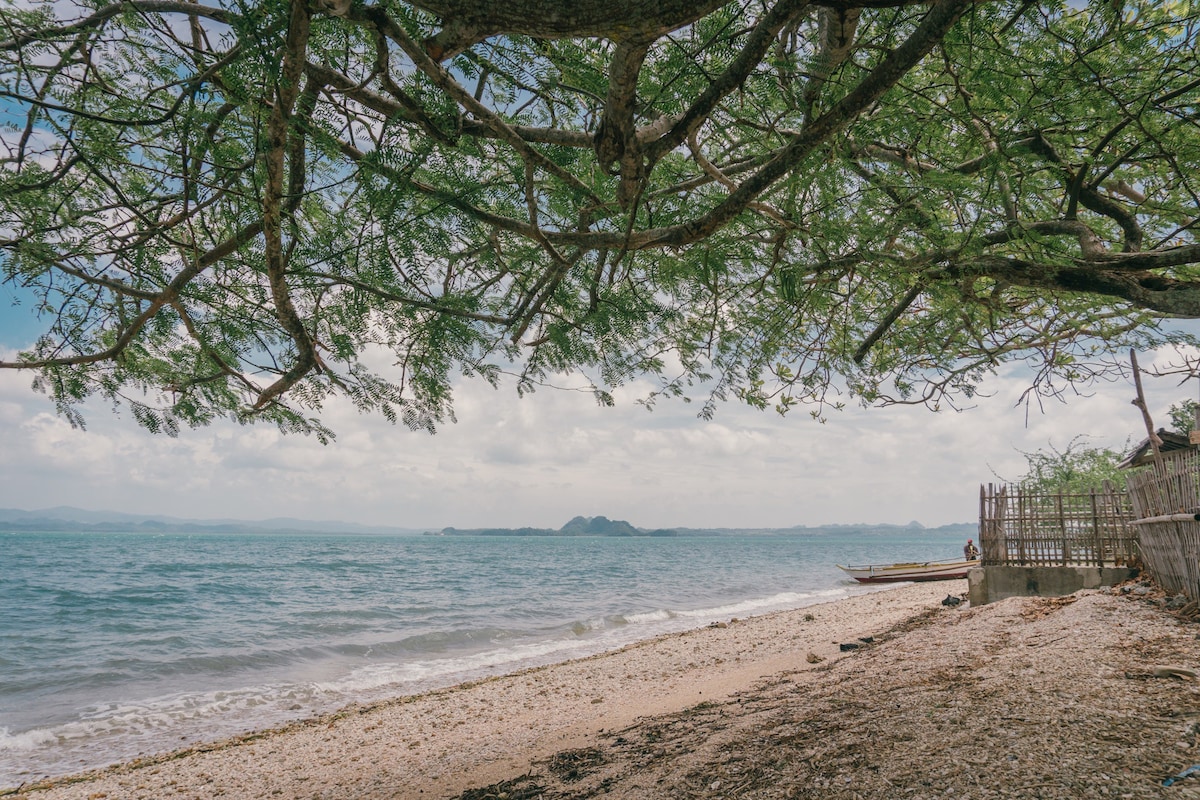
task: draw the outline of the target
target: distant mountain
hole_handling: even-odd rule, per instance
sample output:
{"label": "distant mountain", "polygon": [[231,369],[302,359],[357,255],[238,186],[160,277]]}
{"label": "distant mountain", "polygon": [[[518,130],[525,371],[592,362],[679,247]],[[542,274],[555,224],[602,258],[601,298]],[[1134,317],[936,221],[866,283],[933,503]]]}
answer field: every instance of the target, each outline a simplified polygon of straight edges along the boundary
{"label": "distant mountain", "polygon": [[154,519],[165,521],[174,519],[169,517],[154,517],[143,515],[128,514],[117,512],[88,510],[70,506],[55,506],[55,507],[30,511],[19,509],[0,509],[0,520],[10,521],[25,520],[57,520],[88,524],[115,522],[137,523]]}
{"label": "distant mountain", "polygon": [[644,532],[636,528],[626,521],[616,520],[610,520],[603,516],[588,518],[577,516],[564,525],[560,530],[560,534],[565,535],[635,536],[644,535]]}
{"label": "distant mountain", "polygon": [[198,532],[221,533],[284,532],[375,534],[417,534],[429,530],[381,526],[370,526],[340,521],[323,520],[319,521],[280,517],[260,520],[218,519],[190,519],[158,515],[143,515],[82,509],[70,506],[57,506],[51,508],[32,510],[0,508],[0,530],[45,531],[63,531]]}

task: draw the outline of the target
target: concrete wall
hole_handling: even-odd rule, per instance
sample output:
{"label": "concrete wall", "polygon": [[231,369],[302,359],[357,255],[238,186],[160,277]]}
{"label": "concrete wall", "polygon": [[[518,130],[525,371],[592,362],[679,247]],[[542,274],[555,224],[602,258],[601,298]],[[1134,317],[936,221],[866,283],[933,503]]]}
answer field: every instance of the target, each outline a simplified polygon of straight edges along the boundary
{"label": "concrete wall", "polygon": [[1017,566],[990,566],[971,570],[968,574],[969,601],[972,606],[978,606],[1015,596],[1057,597],[1071,594],[1079,590],[1114,586],[1136,576],[1138,570],[1124,567],[1048,566],[1023,567]]}

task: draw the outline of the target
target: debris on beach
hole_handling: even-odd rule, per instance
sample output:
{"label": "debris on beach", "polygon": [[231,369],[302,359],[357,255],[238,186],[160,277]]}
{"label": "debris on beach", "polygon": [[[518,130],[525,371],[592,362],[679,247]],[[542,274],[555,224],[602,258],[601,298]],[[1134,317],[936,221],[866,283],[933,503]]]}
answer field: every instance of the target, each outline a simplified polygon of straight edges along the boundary
{"label": "debris on beach", "polygon": [[1171,665],[1159,665],[1152,668],[1152,675],[1155,677],[1167,677],[1193,681],[1197,678],[1197,670],[1185,666]]}
{"label": "debris on beach", "polygon": [[[829,668],[779,677],[737,697],[636,723],[605,743],[606,763],[581,781],[546,784],[544,798],[643,800],[664,795],[680,800],[785,797],[794,800],[859,800],[866,797],[931,796],[933,786],[939,795],[994,800],[1076,800],[1081,797],[1144,797],[1146,788],[1200,777],[1200,764],[1164,780],[1163,742],[1179,749],[1183,766],[1200,754],[1200,724],[1179,725],[1200,712],[1200,689],[1189,678],[1200,674],[1185,664],[1200,663],[1200,641],[1161,606],[1115,604],[1101,591],[1062,598],[1013,598],[973,610],[969,632],[954,622],[962,616],[940,608],[873,637],[890,645],[878,648],[860,639],[841,642],[842,651],[859,651],[853,660],[832,661]],[[1154,680],[1152,670],[1171,670],[1159,676],[1178,680]],[[1144,679],[1130,683],[1131,669]]]}
{"label": "debris on beach", "polygon": [[861,648],[865,645],[873,644],[875,641],[875,636],[865,636],[861,637],[858,637],[857,641],[840,643],[839,647],[842,652],[853,651]]}
{"label": "debris on beach", "polygon": [[1150,605],[1163,608],[1182,620],[1189,622],[1200,622],[1200,603],[1181,593],[1170,595],[1150,577],[1142,576],[1114,587],[1112,591],[1131,600],[1143,601]]}
{"label": "debris on beach", "polygon": [[1169,787],[1179,780],[1188,778],[1200,774],[1200,765],[1193,765],[1172,776],[1167,778],[1162,781],[1163,787]]}
{"label": "debris on beach", "polygon": [[584,748],[562,751],[556,754],[546,763],[547,769],[565,783],[572,783],[583,779],[608,763],[608,759],[602,749],[595,747]]}
{"label": "debris on beach", "polygon": [[469,790],[461,794],[456,800],[537,800],[545,795],[545,784],[539,780],[539,776],[527,774],[513,779],[482,788]]}

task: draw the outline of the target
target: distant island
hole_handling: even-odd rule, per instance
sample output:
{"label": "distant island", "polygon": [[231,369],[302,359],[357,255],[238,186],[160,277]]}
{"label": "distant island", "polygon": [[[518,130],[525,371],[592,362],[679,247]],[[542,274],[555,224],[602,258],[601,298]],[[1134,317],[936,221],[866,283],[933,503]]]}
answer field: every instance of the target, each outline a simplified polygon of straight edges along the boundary
{"label": "distant island", "polygon": [[440,535],[505,536],[601,536],[620,537],[673,536],[678,535],[676,530],[668,529],[648,530],[636,528],[627,521],[619,520],[610,520],[604,516],[589,517],[577,516],[558,529],[524,527],[515,529],[507,528],[463,529],[448,527],[441,530]]}

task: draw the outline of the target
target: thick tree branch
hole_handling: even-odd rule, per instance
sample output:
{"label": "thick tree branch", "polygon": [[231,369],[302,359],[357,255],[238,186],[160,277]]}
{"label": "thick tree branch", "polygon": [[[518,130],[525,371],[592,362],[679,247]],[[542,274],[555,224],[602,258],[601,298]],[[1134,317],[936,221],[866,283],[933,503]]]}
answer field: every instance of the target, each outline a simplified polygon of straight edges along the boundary
{"label": "thick tree branch", "polygon": [[744,210],[748,204],[807,157],[820,145],[842,129],[861,112],[875,102],[935,47],[964,12],[973,5],[973,0],[938,0],[908,40],[891,52],[852,90],[825,113],[804,127],[774,159],[741,184],[728,198],[707,214],[689,223],[658,232],[650,232],[639,238],[643,246],[677,246],[697,241],[723,226]]}
{"label": "thick tree branch", "polygon": [[643,177],[644,163],[635,128],[634,113],[638,76],[652,41],[648,36],[618,40],[614,51],[609,72],[609,89],[600,123],[595,136],[595,149],[599,167],[613,175],[615,163],[619,165],[615,172],[620,175],[618,201],[622,208],[627,208],[637,193]]}
{"label": "thick tree branch", "polygon": [[1200,260],[1200,244],[1156,253],[1114,254],[1100,261],[1079,261],[1072,265],[1051,265],[1014,257],[983,255],[955,263],[948,269],[947,274],[959,277],[989,277],[1017,286],[1056,292],[1075,292],[1110,297],[1129,302],[1138,307],[1176,316],[1194,318],[1200,317],[1200,281],[1175,279],[1149,270],[1179,263],[1195,263]]}
{"label": "thick tree branch", "polygon": [[919,284],[912,287],[879,323],[873,331],[863,342],[853,355],[853,360],[857,363],[861,364],[870,350],[908,309],[925,288]]}
{"label": "thick tree branch", "polygon": [[367,9],[361,12],[352,11],[352,18],[366,22],[385,34],[401,48],[423,73],[460,105],[473,113],[516,150],[523,157],[595,201],[600,202],[592,191],[576,177],[556,164],[532,147],[513,130],[507,123],[477,100],[419,46],[405,31],[383,12],[375,9]]}
{"label": "thick tree branch", "polygon": [[1054,147],[1041,131],[1026,141],[1030,150],[1042,156],[1060,168],[1064,174],[1067,192],[1071,201],[1077,201],[1087,209],[1113,219],[1121,227],[1125,237],[1124,249],[1128,252],[1135,252],[1141,248],[1143,235],[1136,216],[1101,194],[1095,188],[1084,185],[1082,178],[1083,172],[1078,173],[1065,163]]}
{"label": "thick tree branch", "polygon": [[0,361],[0,368],[23,369],[90,364],[113,360],[121,355],[142,330],[163,308],[175,302],[187,285],[205,270],[247,244],[264,231],[262,221],[257,221],[244,227],[235,235],[205,253],[179,272],[163,291],[157,294],[144,311],[128,324],[118,339],[111,347],[99,352],[68,357],[9,362]]}
{"label": "thick tree branch", "polygon": [[620,39],[635,33],[657,36],[684,26],[727,4],[729,0],[579,0],[567,3],[556,0],[526,0],[520,3],[497,3],[490,0],[418,0],[413,4],[441,18],[444,28],[435,36],[430,38],[425,45],[430,57],[440,61],[457,54],[474,44],[500,32],[550,39],[589,37]]}
{"label": "thick tree branch", "polygon": [[711,81],[702,93],[674,123],[667,134],[647,143],[646,151],[649,162],[653,164],[687,140],[696,132],[717,106],[721,100],[742,85],[748,76],[759,64],[780,32],[809,6],[808,0],[779,0],[757,24],[742,47],[738,56],[721,75]]}
{"label": "thick tree branch", "polygon": [[[310,30],[309,13],[305,2],[292,3],[281,73],[276,87],[267,128],[266,181],[262,200],[265,244],[264,256],[268,280],[277,318],[296,346],[295,361],[279,379],[262,391],[254,404],[254,409],[261,409],[292,387],[318,365],[313,341],[294,305],[287,279],[288,266],[283,241],[284,214],[295,208],[287,206],[285,198],[286,181],[288,177],[286,165],[293,110],[300,91]],[[301,187],[292,186],[294,192],[301,192]]]}

